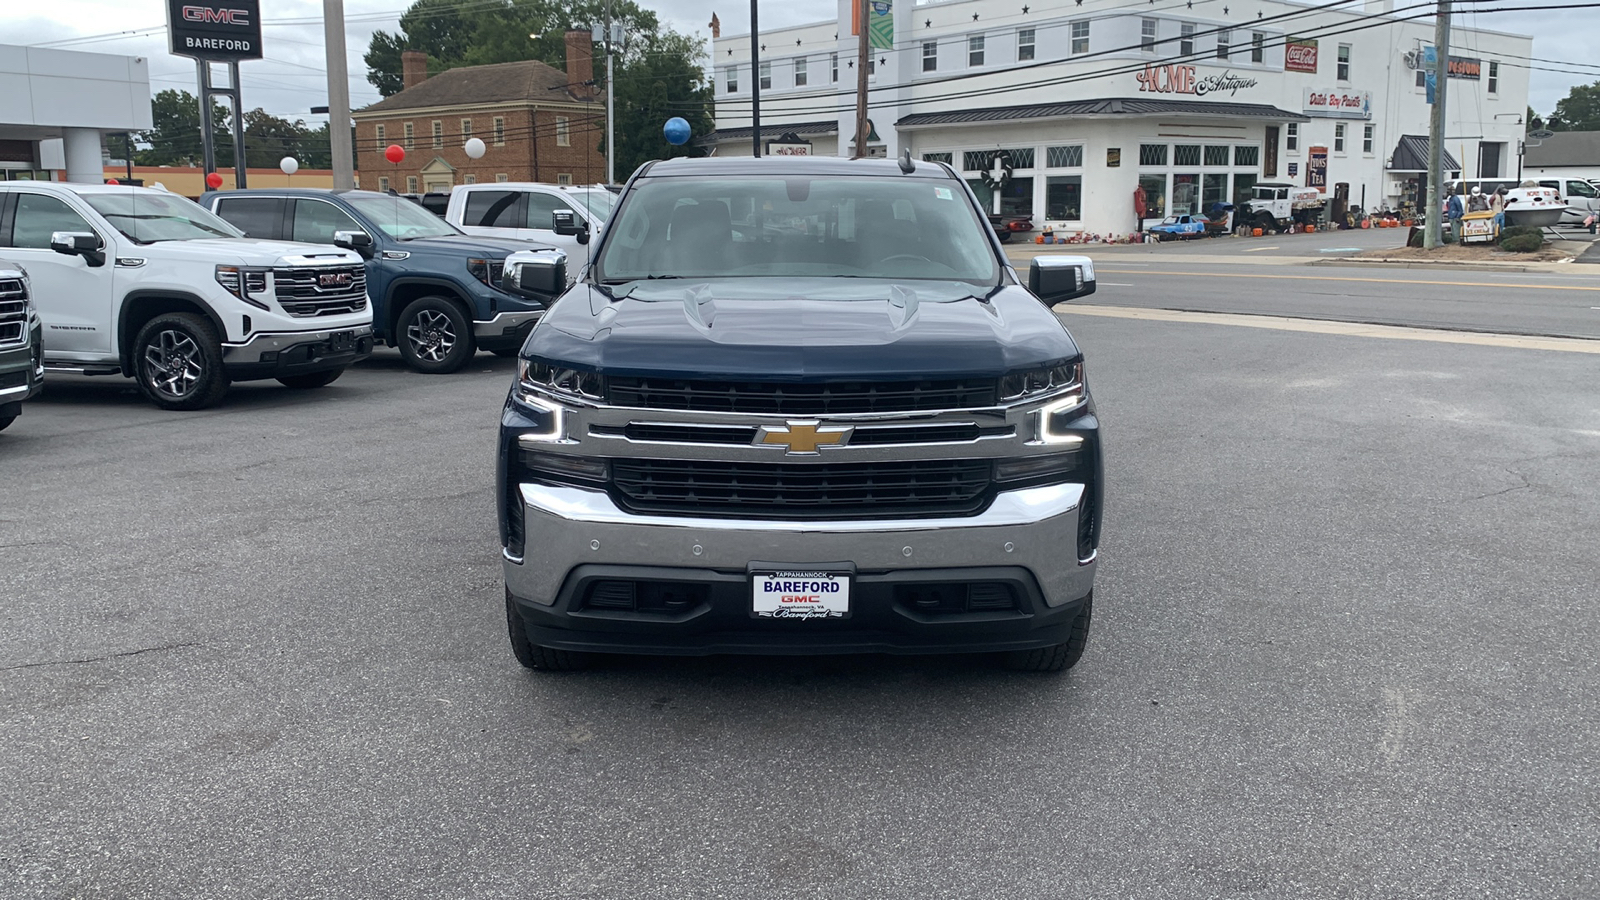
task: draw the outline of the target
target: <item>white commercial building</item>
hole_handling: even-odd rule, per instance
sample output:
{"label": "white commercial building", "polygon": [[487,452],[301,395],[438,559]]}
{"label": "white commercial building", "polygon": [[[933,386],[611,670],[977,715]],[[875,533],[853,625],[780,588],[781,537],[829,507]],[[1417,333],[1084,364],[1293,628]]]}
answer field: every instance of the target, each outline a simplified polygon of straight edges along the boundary
{"label": "white commercial building", "polygon": [[104,135],[151,129],[152,115],[149,68],[147,58],[0,45],[0,179],[48,179],[64,169],[65,181],[96,183],[103,182],[102,151]]}
{"label": "white commercial building", "polygon": [[[1143,6],[1115,0],[873,0],[869,29],[884,46],[871,50],[869,155],[911,154],[952,164],[995,212],[1024,215],[1059,232],[1127,233],[1135,227],[1135,190],[1141,188],[1149,220],[1247,200],[1257,181],[1321,187],[1335,216],[1350,204],[1370,209],[1416,202],[1427,155],[1429,110],[1423,65],[1432,52],[1433,20],[1423,5],[1359,1],[1335,8],[1274,0],[1154,0]],[[850,0],[840,0],[838,20],[759,33],[760,66],[752,73],[749,35],[722,36],[713,42],[717,131],[701,140],[719,155],[750,155],[752,84],[760,83],[761,139],[780,152],[853,155],[857,44]],[[1447,177],[1514,176],[1527,101],[1531,38],[1465,27],[1459,16],[1450,45],[1446,135]]]}

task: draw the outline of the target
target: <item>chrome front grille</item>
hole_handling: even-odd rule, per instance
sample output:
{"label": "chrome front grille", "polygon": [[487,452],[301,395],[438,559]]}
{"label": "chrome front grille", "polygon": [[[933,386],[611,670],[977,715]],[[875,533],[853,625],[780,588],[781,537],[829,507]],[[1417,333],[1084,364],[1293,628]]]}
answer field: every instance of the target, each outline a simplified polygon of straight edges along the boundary
{"label": "chrome front grille", "polygon": [[24,283],[20,279],[4,278],[0,280],[0,346],[20,345],[26,340],[28,328],[27,293]]}
{"label": "chrome front grille", "polygon": [[363,310],[367,308],[366,278],[364,266],[307,266],[273,269],[275,292],[279,303],[289,315],[299,317],[315,317],[345,314]]}

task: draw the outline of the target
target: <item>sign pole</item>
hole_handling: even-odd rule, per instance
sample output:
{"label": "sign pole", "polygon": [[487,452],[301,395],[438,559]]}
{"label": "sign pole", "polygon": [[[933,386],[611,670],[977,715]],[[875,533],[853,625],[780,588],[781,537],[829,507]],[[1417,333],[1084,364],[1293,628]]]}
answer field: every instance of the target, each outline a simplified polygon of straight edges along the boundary
{"label": "sign pole", "polygon": [[204,172],[208,175],[216,170],[216,152],[214,136],[215,123],[211,104],[209,62],[204,59],[196,59],[199,100],[200,104],[202,164]]}
{"label": "sign pole", "polygon": [[752,62],[751,73],[752,95],[752,136],[753,156],[758,158],[762,156],[760,115],[760,85],[759,62],[760,46],[758,27],[758,0],[750,0],[751,20],[750,45]]}
{"label": "sign pole", "polygon": [[326,64],[328,88],[328,102],[331,160],[334,190],[349,190],[355,187],[350,115],[344,11],[343,0],[323,0]]}
{"label": "sign pole", "polygon": [[229,95],[232,103],[233,115],[233,138],[236,182],[235,189],[245,189],[247,185],[247,162],[245,148],[242,96],[240,90],[240,78],[238,61],[229,61],[230,81]]}

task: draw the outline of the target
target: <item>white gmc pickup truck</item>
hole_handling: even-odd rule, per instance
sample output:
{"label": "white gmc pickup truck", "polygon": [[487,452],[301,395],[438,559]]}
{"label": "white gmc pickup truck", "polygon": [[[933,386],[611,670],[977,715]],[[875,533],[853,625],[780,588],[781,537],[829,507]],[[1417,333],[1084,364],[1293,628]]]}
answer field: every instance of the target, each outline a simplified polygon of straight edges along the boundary
{"label": "white gmc pickup truck", "polygon": [[[132,377],[150,400],[164,409],[193,410],[216,404],[233,381],[274,378],[292,388],[314,388],[333,382],[346,367],[372,353],[372,321],[362,257],[346,248],[248,239],[230,224],[188,200],[167,191],[126,186],[0,181],[0,255],[27,268],[43,328],[44,363],[47,371]],[[343,243],[362,242],[368,236],[350,234]]]}

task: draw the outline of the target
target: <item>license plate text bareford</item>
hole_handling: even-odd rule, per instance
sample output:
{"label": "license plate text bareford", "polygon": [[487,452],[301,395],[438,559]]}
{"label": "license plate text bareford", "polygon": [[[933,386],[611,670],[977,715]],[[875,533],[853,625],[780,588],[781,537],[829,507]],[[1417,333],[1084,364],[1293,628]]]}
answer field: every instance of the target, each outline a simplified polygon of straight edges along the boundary
{"label": "license plate text bareford", "polygon": [[846,572],[786,570],[752,573],[753,613],[760,618],[807,619],[844,618],[849,612],[850,575]]}

